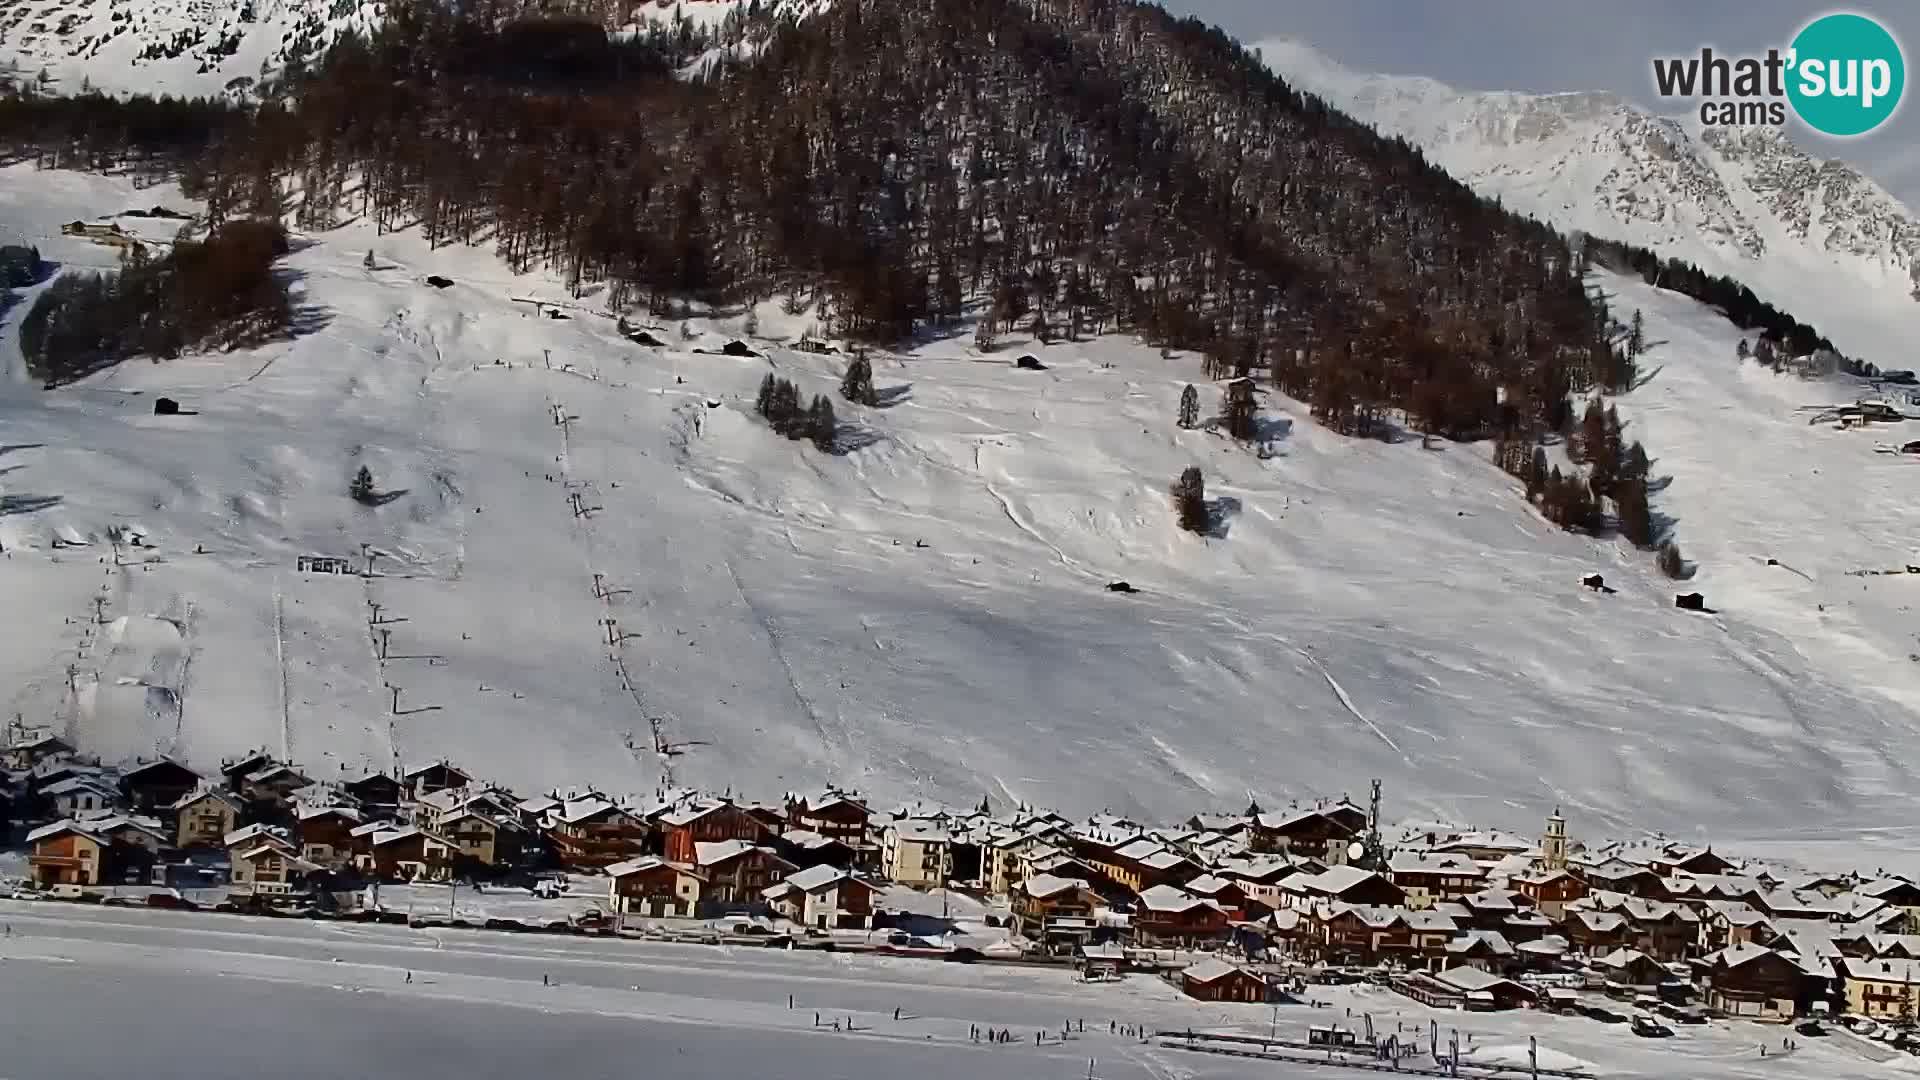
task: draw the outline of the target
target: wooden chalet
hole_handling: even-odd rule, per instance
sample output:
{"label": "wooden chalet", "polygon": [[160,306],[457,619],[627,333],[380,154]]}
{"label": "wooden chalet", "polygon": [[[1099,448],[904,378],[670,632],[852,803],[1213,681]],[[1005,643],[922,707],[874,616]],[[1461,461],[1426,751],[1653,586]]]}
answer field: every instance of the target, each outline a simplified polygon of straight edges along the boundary
{"label": "wooden chalet", "polygon": [[300,857],[322,868],[338,869],[349,864],[352,860],[356,846],[352,834],[353,830],[364,823],[358,810],[350,807],[302,805],[296,808],[294,831]]}
{"label": "wooden chalet", "polygon": [[1213,901],[1194,895],[1173,885],[1155,885],[1141,893],[1133,911],[1131,925],[1137,944],[1151,947],[1193,947],[1204,943],[1221,941],[1231,935],[1230,914]]}
{"label": "wooden chalet", "polygon": [[1438,969],[1446,964],[1448,944],[1459,931],[1453,919],[1442,912],[1398,907],[1378,907],[1337,904],[1326,906],[1312,913],[1306,949],[1314,958],[1329,964],[1366,965],[1393,962],[1410,969]]}
{"label": "wooden chalet", "polygon": [[548,838],[561,865],[574,870],[596,869],[645,855],[652,830],[645,819],[601,796],[595,795],[586,798],[567,800],[547,815]]}
{"label": "wooden chalet", "polygon": [[1511,887],[1548,918],[1559,921],[1563,918],[1568,905],[1587,896],[1589,891],[1585,882],[1566,869],[1553,870],[1539,870],[1511,879]]}
{"label": "wooden chalet", "polygon": [[25,837],[30,850],[28,861],[30,881],[43,888],[59,885],[97,886],[114,879],[119,869],[117,855],[112,843],[106,836],[69,819],[59,821],[33,830]]}
{"label": "wooden chalet", "polygon": [[696,862],[699,844],[739,841],[752,845],[771,843],[775,833],[763,821],[732,801],[725,799],[668,810],[657,818],[662,834],[662,850],[668,861],[686,863]]}
{"label": "wooden chalet", "polygon": [[702,895],[703,911],[726,912],[763,906],[765,889],[782,880],[796,869],[770,847],[739,839],[696,843],[694,867],[707,881]]}
{"label": "wooden chalet", "polygon": [[446,881],[452,878],[456,849],[451,840],[415,826],[387,827],[391,823],[379,823],[369,832],[356,836],[356,841],[365,835],[365,854],[355,853],[355,865],[364,872],[383,880],[400,881]]}
{"label": "wooden chalet", "polygon": [[1245,969],[1218,959],[1209,959],[1185,969],[1178,976],[1180,988],[1187,996],[1201,1001],[1216,1002],[1264,1003],[1269,1000],[1272,992],[1269,984],[1259,976]]}
{"label": "wooden chalet", "polygon": [[1387,878],[1405,894],[1407,906],[1417,909],[1431,908],[1437,902],[1457,899],[1481,890],[1486,882],[1487,872],[1471,859],[1463,855],[1448,853],[1409,851],[1393,854],[1387,868]]}
{"label": "wooden chalet", "polygon": [[1376,872],[1347,865],[1336,865],[1316,874],[1297,872],[1282,880],[1277,887],[1285,905],[1300,910],[1309,910],[1327,903],[1396,907],[1405,905],[1405,895],[1401,890]]}
{"label": "wooden chalet", "polygon": [[789,803],[787,816],[789,828],[809,831],[840,842],[853,851],[872,852],[876,849],[871,836],[872,811],[855,794],[830,790],[797,799]]}
{"label": "wooden chalet", "polygon": [[497,813],[491,813],[474,804],[470,804],[441,818],[436,831],[454,844],[457,859],[469,861],[488,868],[510,866],[521,860],[526,836],[517,820]]}
{"label": "wooden chalet", "polygon": [[763,891],[763,897],[778,915],[813,929],[865,929],[871,927],[877,886],[849,871],[826,866],[818,866],[797,871]]}
{"label": "wooden chalet", "polygon": [[383,773],[371,773],[344,785],[344,789],[358,804],[364,818],[368,820],[381,819],[392,819],[398,815],[400,805],[405,797],[405,789],[400,780]]}
{"label": "wooden chalet", "polygon": [[71,756],[76,749],[63,739],[50,733],[19,736],[0,752],[0,759],[10,770],[25,771],[36,768],[43,762]]}
{"label": "wooden chalet", "polygon": [[1347,804],[1337,805],[1293,812],[1258,815],[1250,824],[1248,832],[1253,850],[1257,852],[1276,852],[1328,862],[1344,862],[1346,847],[1368,827],[1365,813]]}
{"label": "wooden chalet", "polygon": [[275,844],[262,843],[235,851],[231,857],[231,874],[232,892],[238,896],[251,897],[270,902],[283,901],[302,891],[308,877],[322,869],[319,865],[287,851]]}
{"label": "wooden chalet", "polygon": [[1029,877],[1015,885],[1010,896],[1014,929],[1017,934],[1050,944],[1082,943],[1091,937],[1094,926],[1094,909],[1101,901],[1097,893],[1083,880],[1039,874]]}
{"label": "wooden chalet", "polygon": [[669,863],[656,856],[646,856],[616,863],[606,867],[609,883],[609,906],[615,913],[664,918],[692,918],[697,911],[706,879],[691,866]]}
{"label": "wooden chalet", "polygon": [[170,808],[179,799],[197,789],[201,781],[200,775],[180,762],[164,757],[159,760],[140,765],[122,775],[118,786],[128,803],[136,812],[149,814]]}
{"label": "wooden chalet", "polygon": [[1799,962],[1768,948],[1750,944],[1730,946],[1692,963],[1698,980],[1705,984],[1705,1001],[1708,1007],[1732,1017],[1763,1021],[1790,1022],[1811,999],[1815,985]]}
{"label": "wooden chalet", "polygon": [[472,783],[472,776],[443,759],[437,762],[410,770],[403,774],[403,789],[410,798],[417,799],[432,793],[452,788],[466,787]]}

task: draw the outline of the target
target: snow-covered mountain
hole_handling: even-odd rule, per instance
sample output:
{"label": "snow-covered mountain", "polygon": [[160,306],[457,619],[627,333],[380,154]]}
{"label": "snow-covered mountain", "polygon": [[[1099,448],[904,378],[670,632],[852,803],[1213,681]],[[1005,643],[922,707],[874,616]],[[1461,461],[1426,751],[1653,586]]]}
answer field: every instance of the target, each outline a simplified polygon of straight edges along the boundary
{"label": "snow-covered mountain", "polygon": [[[881,799],[1014,800],[1170,818],[1204,807],[1351,791],[1384,776],[1394,812],[1526,827],[1556,802],[1593,830],[1713,828],[1721,837],[1833,822],[1832,834],[1906,823],[1920,666],[1906,660],[1905,577],[1862,581],[1846,570],[1913,561],[1912,461],[1872,454],[1870,437],[1808,426],[1793,405],[1826,389],[1733,363],[1733,328],[1689,300],[1613,275],[1599,280],[1646,316],[1655,379],[1620,405],[1650,447],[1715,615],[1681,613],[1646,555],[1547,525],[1480,448],[1345,439],[1315,425],[1299,402],[1269,396],[1270,456],[1172,419],[1197,360],[1114,339],[977,353],[967,335],[875,359],[884,408],[840,407],[857,448],[835,457],[778,437],[753,415],[754,388],[769,370],[830,395],[843,361],[785,348],[814,316],[760,306],[763,360],[702,353],[744,330],[742,316],[653,329],[663,348],[628,343],[590,297],[556,321],[509,297],[567,297],[556,278],[509,275],[492,255],[356,223],[305,238],[289,260],[317,328],[286,344],[116,368],[49,394],[24,379],[14,336],[26,303],[0,320],[0,547],[0,709],[56,724],[109,759],[164,750],[204,764],[264,743],[327,777],[447,754],[486,777],[528,788],[584,782],[642,794],[665,780],[766,794],[835,779]],[[0,172],[0,221],[70,268],[112,264],[108,250],[58,233],[60,223],[181,198],[124,180],[13,167]],[[1211,539],[1178,530],[1164,487],[1187,464],[1200,464],[1223,525]],[[300,554],[357,555],[364,540],[382,552],[373,580],[298,572]],[[361,462],[396,499],[367,509],[345,494]],[[367,626],[376,603],[392,638],[384,664]],[[152,416],[157,394],[177,397],[194,415]],[[1048,370],[1018,371],[1009,360],[1032,348]],[[1597,568],[1616,594],[1578,587]]]}
{"label": "snow-covered mountain", "polygon": [[1920,331],[1920,219],[1855,166],[1814,156],[1778,128],[1702,128],[1695,119],[1660,117],[1614,94],[1585,92],[1542,94],[1461,91],[1426,77],[1356,74],[1302,43],[1279,39],[1260,43],[1261,56],[1282,78],[1383,131],[1415,143],[1436,163],[1477,190],[1560,227],[1638,244],[1745,282],[1763,299],[1816,326],[1843,350],[1888,367],[1908,367],[1905,349]]}

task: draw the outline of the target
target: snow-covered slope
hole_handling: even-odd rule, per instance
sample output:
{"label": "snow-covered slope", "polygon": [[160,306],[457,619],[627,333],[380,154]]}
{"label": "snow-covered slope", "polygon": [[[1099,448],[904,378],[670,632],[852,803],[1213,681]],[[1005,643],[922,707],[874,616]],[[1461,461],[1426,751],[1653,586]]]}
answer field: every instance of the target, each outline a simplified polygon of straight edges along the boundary
{"label": "snow-covered slope", "polygon": [[[1039,349],[1048,371],[1014,371],[1018,346],[984,357],[957,340],[875,360],[885,408],[840,407],[853,449],[836,457],[773,436],[752,414],[753,391],[768,370],[830,395],[842,361],[773,347],[767,360],[700,354],[723,336],[642,349],[589,310],[544,320],[508,296],[563,296],[550,282],[510,278],[490,256],[349,225],[290,256],[315,330],[281,346],[154,365],[138,361],[50,394],[15,379],[0,395],[3,711],[69,724],[83,745],[112,757],[165,749],[204,763],[264,742],[327,774],[445,755],[521,787],[590,782],[642,793],[664,780],[651,729],[685,750],[670,760],[674,781],[768,794],[831,778],[888,798],[1021,798],[1077,812],[1110,807],[1163,818],[1205,807],[1350,790],[1384,776],[1394,812],[1528,827],[1554,801],[1601,830],[1637,825],[1750,833],[1818,818],[1863,826],[1904,819],[1920,670],[1897,652],[1901,578],[1861,583],[1841,573],[1862,560],[1902,564],[1920,511],[1895,493],[1904,463],[1793,415],[1798,386],[1734,370],[1732,329],[1692,304],[1605,280],[1647,313],[1656,379],[1623,404],[1652,449],[1716,615],[1678,613],[1646,555],[1559,532],[1536,517],[1482,448],[1350,441],[1315,427],[1293,401],[1269,398],[1271,458],[1172,422],[1198,361],[1112,340]],[[57,223],[161,200],[118,181],[13,168],[0,173],[0,219],[70,266],[107,263],[104,250],[57,236]],[[1212,540],[1178,532],[1164,488],[1186,464],[1202,465],[1224,525]],[[363,542],[380,552],[375,580],[296,573],[300,553],[359,555]],[[394,501],[369,510],[346,497],[347,478],[364,462]],[[791,340],[809,322],[761,308],[762,332]],[[116,524],[146,535],[117,565],[105,539]],[[0,324],[0,350],[13,362],[21,304]],[[1763,550],[1816,579],[1812,584],[1752,563]],[[391,638],[383,666],[367,623],[375,603]],[[1856,503],[1828,480],[1876,470]],[[1577,587],[1595,569],[1620,591],[1600,596]],[[153,417],[161,392],[196,414]],[[444,292],[420,284],[429,272],[457,280]],[[739,331],[736,317],[694,331]]]}
{"label": "snow-covered slope", "polygon": [[1422,77],[1355,74],[1303,43],[1283,39],[1261,42],[1261,56],[1282,78],[1387,133],[1405,137],[1468,186],[1567,230],[1632,242],[1742,280],[1762,298],[1815,325],[1844,351],[1888,367],[1909,367],[1905,353],[1920,327],[1920,220],[1882,188],[1848,163],[1811,156],[1777,129],[1701,128],[1694,119],[1658,117],[1610,93],[1465,92]]}
{"label": "snow-covered slope", "polygon": [[[315,57],[337,36],[375,26],[386,14],[386,0],[15,0],[0,7],[0,79],[38,80],[44,72],[50,90],[71,94],[87,86],[105,92],[210,96],[242,93],[275,76],[291,57]],[[687,26],[725,36],[750,9],[749,0],[646,0],[621,7],[631,28]],[[785,18],[802,19],[827,8],[832,0],[761,0],[756,9],[767,27]],[[744,56],[751,48],[743,39],[713,51],[706,63],[724,53]]]}

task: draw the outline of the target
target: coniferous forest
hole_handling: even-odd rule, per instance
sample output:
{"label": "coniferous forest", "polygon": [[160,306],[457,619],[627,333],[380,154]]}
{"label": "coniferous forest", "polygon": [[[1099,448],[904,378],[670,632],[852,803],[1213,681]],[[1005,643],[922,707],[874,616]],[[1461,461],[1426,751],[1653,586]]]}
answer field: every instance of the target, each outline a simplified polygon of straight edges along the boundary
{"label": "coniferous forest", "polygon": [[[1514,465],[1544,438],[1576,435],[1575,399],[1632,387],[1636,364],[1604,306],[1584,288],[1586,258],[1560,233],[1472,194],[1403,141],[1386,139],[1288,85],[1222,32],[1130,0],[843,0],[805,21],[752,26],[756,55],[704,79],[675,76],[716,42],[688,26],[627,36],[604,32],[623,13],[575,3],[560,17],[521,3],[406,0],[371,38],[348,38],[282,79],[259,104],[37,97],[26,87],[0,100],[0,143],[46,164],[176,177],[209,207],[210,224],[261,216],[317,231],[356,217],[446,243],[486,243],[516,271],[553,266],[578,288],[603,283],[609,306],[671,313],[682,302],[735,305],[783,296],[813,306],[827,334],[880,343],[970,327],[983,347],[1014,330],[1051,342],[1116,331],[1200,355],[1208,378],[1259,377],[1308,405],[1317,421],[1348,435],[1495,439]],[[1571,529],[1597,525],[1585,501],[1627,494],[1619,525],[1650,547],[1642,475],[1563,485],[1542,510]],[[1227,427],[1247,438],[1254,413],[1250,389],[1230,404]],[[1755,324],[1794,343],[1809,329],[1758,309]],[[1604,253],[1637,266],[1643,252],[1614,246]]]}

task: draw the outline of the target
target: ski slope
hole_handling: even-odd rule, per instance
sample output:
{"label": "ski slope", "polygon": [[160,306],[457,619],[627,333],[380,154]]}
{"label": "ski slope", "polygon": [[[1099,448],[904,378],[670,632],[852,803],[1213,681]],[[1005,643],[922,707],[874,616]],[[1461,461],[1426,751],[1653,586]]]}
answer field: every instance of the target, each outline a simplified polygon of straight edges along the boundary
{"label": "ski slope", "polygon": [[[843,362],[756,341],[766,359],[701,354],[740,332],[742,315],[656,327],[660,350],[624,341],[590,295],[556,321],[509,297],[567,298],[553,280],[510,276],[491,255],[352,225],[301,241],[288,259],[310,331],[269,348],[123,366],[48,394],[15,373],[0,395],[0,597],[0,707],[61,728],[109,759],[166,750],[204,765],[258,745],[293,755],[321,778],[449,756],[486,778],[530,789],[589,783],[640,794],[671,781],[764,796],[835,780],[880,799],[1015,800],[1168,819],[1203,808],[1352,792],[1385,777],[1391,814],[1527,827],[1557,802],[1592,832],[1639,827],[1760,836],[1815,819],[1861,829],[1903,821],[1918,666],[1907,662],[1899,578],[1855,596],[1855,563],[1908,561],[1915,513],[1897,493],[1904,461],[1872,455],[1867,436],[1808,428],[1792,408],[1816,389],[1733,368],[1733,329],[1688,302],[1610,278],[1617,310],[1646,309],[1655,378],[1620,403],[1673,485],[1655,503],[1674,516],[1715,615],[1679,613],[1645,553],[1558,532],[1535,515],[1482,447],[1351,441],[1316,427],[1294,401],[1263,398],[1270,457],[1172,421],[1199,362],[1114,339],[976,354],[969,335],[874,358],[881,409],[836,402],[850,452],[834,457],[772,435],[751,411],[755,389],[769,370],[831,396]],[[0,226],[38,239],[49,259],[104,266],[106,250],[57,236],[59,222],[179,198],[101,178],[12,167],[0,174]],[[1177,531],[1165,487],[1189,463],[1202,466],[1221,524],[1210,539]],[[375,550],[373,578],[296,573],[299,554],[359,555]],[[361,463],[393,499],[369,509],[345,494]],[[813,320],[760,309],[766,338],[794,340]],[[0,348],[15,368],[21,303],[0,322]],[[115,563],[107,530],[129,524],[146,536]],[[1764,553],[1814,577],[1812,584],[1754,563]],[[1578,586],[1596,570],[1620,591],[1603,597]],[[375,603],[388,637],[384,662],[368,625]],[[1031,349],[1049,370],[1015,371],[1012,359]],[[161,393],[195,414],[153,417]],[[1218,411],[1220,388],[1201,384],[1203,415]]]}

